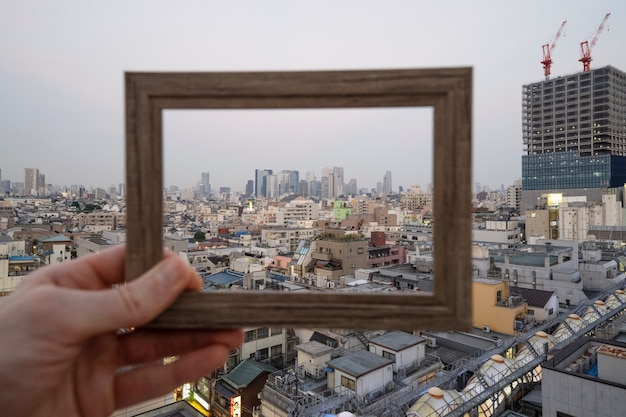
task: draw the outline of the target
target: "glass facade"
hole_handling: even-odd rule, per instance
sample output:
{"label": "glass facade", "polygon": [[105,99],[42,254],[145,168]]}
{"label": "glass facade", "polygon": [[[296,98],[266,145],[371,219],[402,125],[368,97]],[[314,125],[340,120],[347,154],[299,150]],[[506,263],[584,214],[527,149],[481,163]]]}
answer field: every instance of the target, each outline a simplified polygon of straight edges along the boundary
{"label": "glass facade", "polygon": [[571,151],[546,154],[522,155],[522,188],[526,190],[542,190],[590,188],[622,187],[626,182],[626,157],[614,155],[580,156],[578,152]]}
{"label": "glass facade", "polygon": [[589,71],[572,74],[523,86],[522,118],[524,150],[527,154],[522,157],[522,190],[535,190],[618,187],[624,185],[626,178],[626,73],[608,66]]}

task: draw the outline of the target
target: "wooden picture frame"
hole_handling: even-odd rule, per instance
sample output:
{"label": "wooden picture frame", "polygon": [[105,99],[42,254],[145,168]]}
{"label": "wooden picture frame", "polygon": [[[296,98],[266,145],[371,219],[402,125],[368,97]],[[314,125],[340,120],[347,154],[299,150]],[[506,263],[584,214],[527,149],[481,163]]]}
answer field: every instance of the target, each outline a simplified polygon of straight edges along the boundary
{"label": "wooden picture frame", "polygon": [[428,69],[262,72],[154,73],[125,73],[127,204],[127,247],[126,280],[135,279],[156,264],[163,257],[162,168],[162,113],[164,109],[271,109],[318,108],[432,107],[434,111],[434,197],[434,295],[309,293],[241,291],[235,292],[185,293],[170,308],[151,323],[153,327],[182,328],[272,327],[425,330],[467,330],[471,328],[471,150],[472,68],[436,68]]}

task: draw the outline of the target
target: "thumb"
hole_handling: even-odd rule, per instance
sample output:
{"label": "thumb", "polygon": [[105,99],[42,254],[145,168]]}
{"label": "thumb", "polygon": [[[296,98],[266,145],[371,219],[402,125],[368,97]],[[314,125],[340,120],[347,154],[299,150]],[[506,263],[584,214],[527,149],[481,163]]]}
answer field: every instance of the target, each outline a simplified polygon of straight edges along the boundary
{"label": "thumb", "polygon": [[200,279],[193,269],[192,269],[178,257],[168,256],[139,278],[127,284],[122,285],[114,289],[90,292],[80,291],[76,296],[80,301],[75,304],[81,314],[76,318],[83,334],[93,335],[118,329],[142,325],[150,321],[170,306],[185,289],[200,289]]}

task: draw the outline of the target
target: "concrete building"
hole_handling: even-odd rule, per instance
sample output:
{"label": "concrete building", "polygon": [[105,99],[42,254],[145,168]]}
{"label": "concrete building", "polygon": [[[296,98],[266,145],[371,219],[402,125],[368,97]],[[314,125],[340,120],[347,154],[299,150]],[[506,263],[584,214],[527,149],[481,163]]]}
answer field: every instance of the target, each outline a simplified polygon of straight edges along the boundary
{"label": "concrete building", "polygon": [[588,239],[589,229],[598,226],[621,226],[622,222],[622,203],[618,201],[616,194],[602,194],[601,201],[595,201],[591,202],[583,201],[565,201],[558,206],[558,235],[559,239],[571,240],[581,242]]}
{"label": "concrete building", "polygon": [[386,390],[390,390],[394,388],[393,372],[393,366],[396,361],[365,350],[361,350],[350,354],[333,359],[326,364],[333,370],[329,372],[328,381],[329,388],[333,389],[337,394],[354,395],[363,398],[367,396],[376,397],[379,391],[381,396]]}
{"label": "concrete building", "polygon": [[120,213],[100,211],[96,211],[89,213],[80,213],[75,217],[77,218],[79,227],[85,229],[89,228],[91,231],[95,232],[105,230],[116,230],[118,223],[118,217],[125,215]]}
{"label": "concrete building", "polygon": [[319,204],[304,198],[296,198],[279,208],[276,214],[276,223],[280,224],[286,227],[299,221],[313,221],[319,219]]}
{"label": "concrete building", "polygon": [[496,332],[504,334],[513,335],[517,331],[521,331],[525,329],[526,325],[527,312],[528,306],[526,302],[521,296],[513,295],[509,283],[505,281],[482,278],[477,278],[473,280],[472,289],[472,311],[473,325],[486,333]]}
{"label": "concrete building", "polygon": [[472,230],[472,241],[479,242],[495,242],[510,245],[514,245],[521,242],[520,236],[521,232],[518,220],[508,219],[506,220],[486,220],[484,224]]}
{"label": "concrete building", "polygon": [[419,365],[421,360],[425,357],[426,343],[427,342],[425,338],[401,331],[392,331],[378,336],[374,337],[369,340],[369,351],[376,354],[394,361],[393,366],[394,373],[406,375],[416,370]]}
{"label": "concrete building", "polygon": [[110,242],[100,236],[94,235],[95,236],[83,237],[77,237],[74,244],[74,247],[76,251],[76,256],[79,257],[87,255],[93,253],[98,253],[103,250],[107,248],[112,246]]}
{"label": "concrete building", "polygon": [[505,197],[507,206],[520,210],[521,206],[522,183],[522,179],[514,180],[514,184],[508,187],[507,186]]}
{"label": "concrete building", "polygon": [[485,277],[508,281],[512,287],[524,287],[556,292],[560,304],[567,306],[575,305],[587,299],[587,295],[583,291],[583,282],[579,269],[578,245],[576,242],[557,240],[540,240],[534,245],[526,245],[509,249],[494,245],[488,246],[480,246],[474,245],[472,249],[472,259],[475,277]]}
{"label": "concrete building", "polygon": [[626,132],[622,121],[626,118],[626,74],[611,65],[529,84],[523,86],[522,113],[522,132],[525,155],[522,156],[522,210],[533,208],[537,198],[546,193],[561,192],[566,196],[585,195],[591,201],[600,200],[601,193],[608,188],[620,189],[626,182]]}
{"label": "concrete building", "polygon": [[625,411],[626,385],[626,343],[596,339],[582,338],[551,358],[542,365],[543,374],[541,396],[543,417],[569,416],[574,417],[622,417]]}
{"label": "concrete building", "polygon": [[407,192],[401,193],[400,200],[400,207],[404,209],[416,211],[421,211],[428,208],[432,207],[433,195],[431,192],[423,192],[420,186],[414,186]]}
{"label": "concrete building", "polygon": [[354,275],[355,271],[359,269],[363,269],[368,267],[368,241],[364,238],[354,234],[347,234],[343,231],[338,229],[328,229],[325,234],[318,239],[312,242],[310,254],[313,261],[312,265],[314,269],[315,274],[327,276],[330,280],[337,281],[340,277],[348,275]]}

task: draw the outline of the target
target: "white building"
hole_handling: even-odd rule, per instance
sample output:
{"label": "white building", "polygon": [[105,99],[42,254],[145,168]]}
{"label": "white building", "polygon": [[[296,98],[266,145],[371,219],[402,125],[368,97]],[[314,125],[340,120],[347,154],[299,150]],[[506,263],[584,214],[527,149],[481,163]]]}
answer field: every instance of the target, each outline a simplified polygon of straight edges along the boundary
{"label": "white building", "polygon": [[394,388],[393,377],[393,370],[394,360],[385,358],[369,351],[361,350],[332,360],[327,363],[329,367],[334,370],[328,374],[328,383],[329,387],[338,393],[349,394],[355,394],[362,398],[376,398],[389,390]]}
{"label": "white building", "polygon": [[393,366],[394,372],[398,372],[402,371],[408,373],[416,369],[421,361],[425,357],[426,343],[426,339],[412,334],[400,331],[391,331],[370,339],[369,344],[369,351],[382,357],[390,359],[394,361]]}

